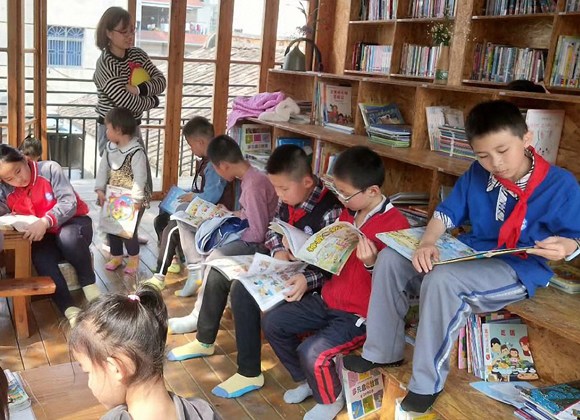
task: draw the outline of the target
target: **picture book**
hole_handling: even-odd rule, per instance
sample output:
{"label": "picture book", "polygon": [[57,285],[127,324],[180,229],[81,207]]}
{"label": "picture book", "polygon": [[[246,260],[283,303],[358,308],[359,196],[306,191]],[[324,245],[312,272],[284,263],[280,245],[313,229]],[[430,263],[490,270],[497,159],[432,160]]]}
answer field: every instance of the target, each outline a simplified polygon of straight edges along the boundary
{"label": "picture book", "polygon": [[[493,257],[500,255],[523,252],[532,247],[526,247],[511,249],[502,249],[479,252],[461,242],[460,240],[445,232],[435,244],[439,250],[440,256],[439,261],[434,261],[433,264],[437,265]],[[412,260],[413,255],[419,244],[426,227],[415,227],[409,229],[380,233],[376,234],[377,238],[406,258]]]}
{"label": "picture book", "polygon": [[229,215],[233,216],[233,213],[228,211],[221,207],[195,196],[193,199],[184,211],[179,211],[171,215],[171,220],[177,220],[188,224],[196,228],[197,228],[206,220],[216,217],[228,216]]}
{"label": "picture book", "polygon": [[31,406],[31,402],[23,386],[18,374],[10,371],[9,369],[5,369],[4,372],[8,382],[8,398],[9,410],[11,414],[25,409]]}
{"label": "picture book", "polygon": [[14,229],[20,232],[25,231],[30,225],[39,220],[36,216],[30,215],[25,215],[7,214],[0,217],[0,230],[9,230]]}
{"label": "picture book", "polygon": [[551,266],[551,267],[554,272],[554,276],[550,280],[550,285],[570,294],[580,293],[580,269],[569,264],[559,264]]}
{"label": "picture book", "polygon": [[352,97],[352,86],[325,85],[323,94],[324,118],[323,122],[326,123],[336,124],[346,126],[352,126],[354,122],[352,112],[352,105],[351,101]]}
{"label": "picture book", "polygon": [[99,224],[100,228],[103,232],[123,237],[129,239],[133,237],[138,221],[138,212],[135,208],[135,202],[131,195],[131,190],[125,188],[107,185],[105,193],[105,201],[101,208],[99,215]]}
{"label": "picture book", "polygon": [[182,189],[177,186],[172,186],[163,200],[159,203],[159,208],[165,212],[171,215],[171,214],[175,213],[177,208],[181,203],[178,198],[187,193]]}
{"label": "picture book", "polygon": [[506,382],[536,380],[539,379],[538,375],[536,371],[529,343],[527,332],[527,327],[525,324],[503,323],[497,323],[491,322],[481,324],[482,332],[483,355],[484,363],[484,380],[492,382]]}
{"label": "picture book", "polygon": [[396,124],[405,124],[402,114],[396,104],[387,104],[379,105],[360,103],[358,105],[366,127],[377,124],[389,125]]}
{"label": "picture book", "polygon": [[535,388],[535,386],[525,381],[516,383],[510,382],[492,382],[481,381],[477,382],[471,382],[470,385],[477,390],[491,398],[506,404],[509,404],[517,408],[521,408],[525,406],[525,401],[521,394],[521,389],[530,389]]}
{"label": "picture book", "polygon": [[527,390],[527,389],[522,390],[522,395],[526,401],[531,403],[536,407],[547,413],[551,418],[555,418],[559,420],[576,420],[576,416],[573,413],[574,410],[580,409],[580,380],[571,382],[535,388]]}
{"label": "picture book", "polygon": [[564,122],[565,110],[543,109],[528,109],[526,116],[526,123],[533,136],[532,145],[540,155],[550,163],[555,165]]}
{"label": "picture book", "polygon": [[377,368],[364,373],[359,373],[347,370],[341,364],[342,380],[344,392],[349,418],[353,420],[359,419],[377,411],[382,407],[384,383],[382,374]]}
{"label": "picture book", "polygon": [[289,224],[279,220],[274,220],[269,227],[274,231],[284,236],[288,244],[289,249],[295,257],[303,261],[316,266],[333,274],[339,274],[350,255],[354,250],[363,234],[351,224],[346,222],[336,222],[322,229],[318,232],[312,235],[308,235],[303,231]]}

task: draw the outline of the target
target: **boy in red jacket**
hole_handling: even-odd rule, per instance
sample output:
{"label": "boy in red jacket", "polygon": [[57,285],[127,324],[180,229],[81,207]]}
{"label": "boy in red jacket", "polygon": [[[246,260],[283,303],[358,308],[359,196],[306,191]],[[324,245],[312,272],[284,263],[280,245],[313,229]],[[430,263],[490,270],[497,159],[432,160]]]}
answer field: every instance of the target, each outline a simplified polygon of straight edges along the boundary
{"label": "boy in red jacket", "polygon": [[[338,220],[350,222],[366,235],[360,241],[356,250],[350,257],[339,275],[335,275],[322,286],[321,294],[311,292],[298,301],[288,302],[266,313],[262,321],[264,333],[279,358],[299,386],[284,393],[284,400],[288,403],[299,403],[312,394],[318,404],[305,414],[304,419],[334,418],[344,406],[344,397],[340,380],[335,367],[334,358],[338,353],[346,354],[362,345],[366,337],[365,321],[371,289],[371,274],[378,251],[385,246],[375,237],[376,233],[409,228],[407,220],[380,191],[385,177],[385,169],[382,159],[367,147],[357,145],[342,152],[337,159],[333,170],[334,188],[338,197],[346,207],[341,214]],[[298,335],[311,332],[315,333],[301,342]]]}

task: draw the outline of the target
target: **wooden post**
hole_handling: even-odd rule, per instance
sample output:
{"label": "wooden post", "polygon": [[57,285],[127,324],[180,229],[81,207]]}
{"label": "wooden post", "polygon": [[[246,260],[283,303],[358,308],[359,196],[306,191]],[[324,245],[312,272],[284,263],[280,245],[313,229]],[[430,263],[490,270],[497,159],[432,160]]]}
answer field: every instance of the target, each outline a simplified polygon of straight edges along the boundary
{"label": "wooden post", "polygon": [[[335,52],[333,46],[335,33],[335,10],[338,6],[334,1],[326,0],[320,0],[317,12],[316,32],[315,41],[321,52],[323,68],[323,72],[341,72],[345,64],[341,64],[340,57],[337,61],[334,57]],[[343,31],[347,31],[348,24],[343,22],[341,27]],[[345,1],[339,0],[340,4]]]}
{"label": "wooden post", "polygon": [[170,32],[168,56],[168,71],[166,97],[166,117],[164,151],[162,186],[162,191],[168,191],[171,186],[177,184],[178,174],[178,164],[179,144],[181,124],[181,112],[183,77],[183,72],[185,25],[187,6],[187,2],[179,0],[172,0],[170,14]]}
{"label": "wooden post", "polygon": [[24,78],[25,74],[24,67],[24,17],[23,0],[12,0],[7,2],[8,42],[8,107],[8,143],[16,148],[20,139],[24,138],[25,132],[24,122],[25,118]]}
{"label": "wooden post", "polygon": [[136,0],[128,0],[127,10],[134,20],[136,20],[137,13],[136,12]]}
{"label": "wooden post", "polygon": [[216,133],[220,134],[225,132],[226,127],[227,109],[227,105],[229,89],[229,79],[231,56],[232,33],[234,9],[234,0],[221,0],[220,5],[216,57],[213,109],[213,122]]}
{"label": "wooden post", "polygon": [[34,0],[34,45],[35,49],[34,60],[35,73],[34,82],[34,93],[35,99],[34,103],[35,131],[35,136],[42,142],[42,159],[48,159],[47,121],[47,26],[47,0]]}
{"label": "wooden post", "polygon": [[266,89],[268,70],[274,67],[277,38],[277,26],[279,10],[279,0],[271,0],[265,2],[264,17],[264,23],[262,41],[259,88],[259,92],[264,92]]}

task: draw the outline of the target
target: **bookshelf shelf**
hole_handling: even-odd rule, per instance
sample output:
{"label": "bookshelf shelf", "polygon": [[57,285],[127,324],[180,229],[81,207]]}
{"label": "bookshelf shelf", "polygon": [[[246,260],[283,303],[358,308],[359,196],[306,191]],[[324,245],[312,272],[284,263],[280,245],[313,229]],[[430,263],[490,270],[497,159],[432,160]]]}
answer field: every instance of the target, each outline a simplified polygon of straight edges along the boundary
{"label": "bookshelf shelf", "polygon": [[363,71],[355,70],[345,70],[345,74],[358,75],[365,76],[378,77],[382,77],[384,78],[389,76],[390,75],[386,73],[374,72]]}
{"label": "bookshelf shelf", "polygon": [[414,80],[429,81],[433,81],[434,79],[433,77],[415,76],[411,75],[407,75],[395,73],[391,73],[389,77],[396,78],[407,79]]}
{"label": "bookshelf shelf", "polygon": [[486,21],[494,21],[515,20],[519,19],[524,20],[533,19],[553,19],[556,15],[556,13],[535,13],[533,14],[525,14],[503,15],[478,15],[472,16],[471,20]]}
{"label": "bookshelf shelf", "polygon": [[446,19],[442,17],[436,17],[418,18],[408,17],[404,17],[402,18],[398,18],[395,20],[399,23],[415,23],[419,24],[443,22],[447,20],[453,22],[455,18],[451,17],[447,19]]}
{"label": "bookshelf shelf", "polygon": [[367,26],[372,25],[390,25],[396,23],[396,19],[389,19],[387,20],[355,20],[349,21],[350,26],[351,25],[363,25]]}

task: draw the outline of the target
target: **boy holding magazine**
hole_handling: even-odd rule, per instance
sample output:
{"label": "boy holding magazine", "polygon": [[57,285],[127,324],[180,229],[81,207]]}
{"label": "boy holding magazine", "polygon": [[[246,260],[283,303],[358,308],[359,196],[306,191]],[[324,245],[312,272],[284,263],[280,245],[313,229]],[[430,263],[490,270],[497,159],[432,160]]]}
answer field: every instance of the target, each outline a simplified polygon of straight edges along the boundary
{"label": "boy holding magazine", "polygon": [[[214,388],[212,392],[218,396],[226,398],[235,398],[263,386],[264,378],[261,372],[261,363],[260,311],[258,305],[238,280],[231,282],[217,270],[212,268],[209,272],[207,280],[207,288],[200,312],[197,337],[193,343],[172,350],[167,357],[171,360],[181,360],[212,355],[221,317],[227,301],[227,297],[231,286],[231,298],[235,324],[238,350],[238,373]],[[342,207],[334,194],[324,187],[321,181],[313,175],[306,155],[302,149],[294,145],[284,145],[275,149],[267,163],[266,170],[279,198],[278,208],[275,217],[291,224],[307,233],[312,234],[332,223],[338,218]],[[290,301],[299,300],[307,290],[318,290],[327,274],[315,267],[309,266],[304,272],[292,277],[287,283],[291,288],[286,298]],[[282,236],[269,229],[266,235],[266,246],[274,258],[290,262],[292,258],[282,243]]]}
{"label": "boy holding magazine", "polygon": [[[366,337],[365,321],[371,290],[371,275],[377,254],[385,246],[374,236],[380,232],[409,228],[408,221],[389,201],[381,191],[385,176],[385,169],[382,158],[365,146],[356,146],[346,150],[337,157],[333,170],[334,182],[333,188],[345,207],[338,220],[351,223],[361,231],[364,235],[340,272],[322,285],[321,293],[307,293],[301,299],[287,302],[266,313],[262,320],[263,330],[274,351],[299,386],[284,393],[284,402],[289,403],[300,403],[312,394],[317,403],[303,418],[308,419],[334,418],[342,409],[345,401],[340,379],[334,361],[335,355],[346,354],[362,345]],[[305,333],[314,333],[302,341],[298,338]]]}

